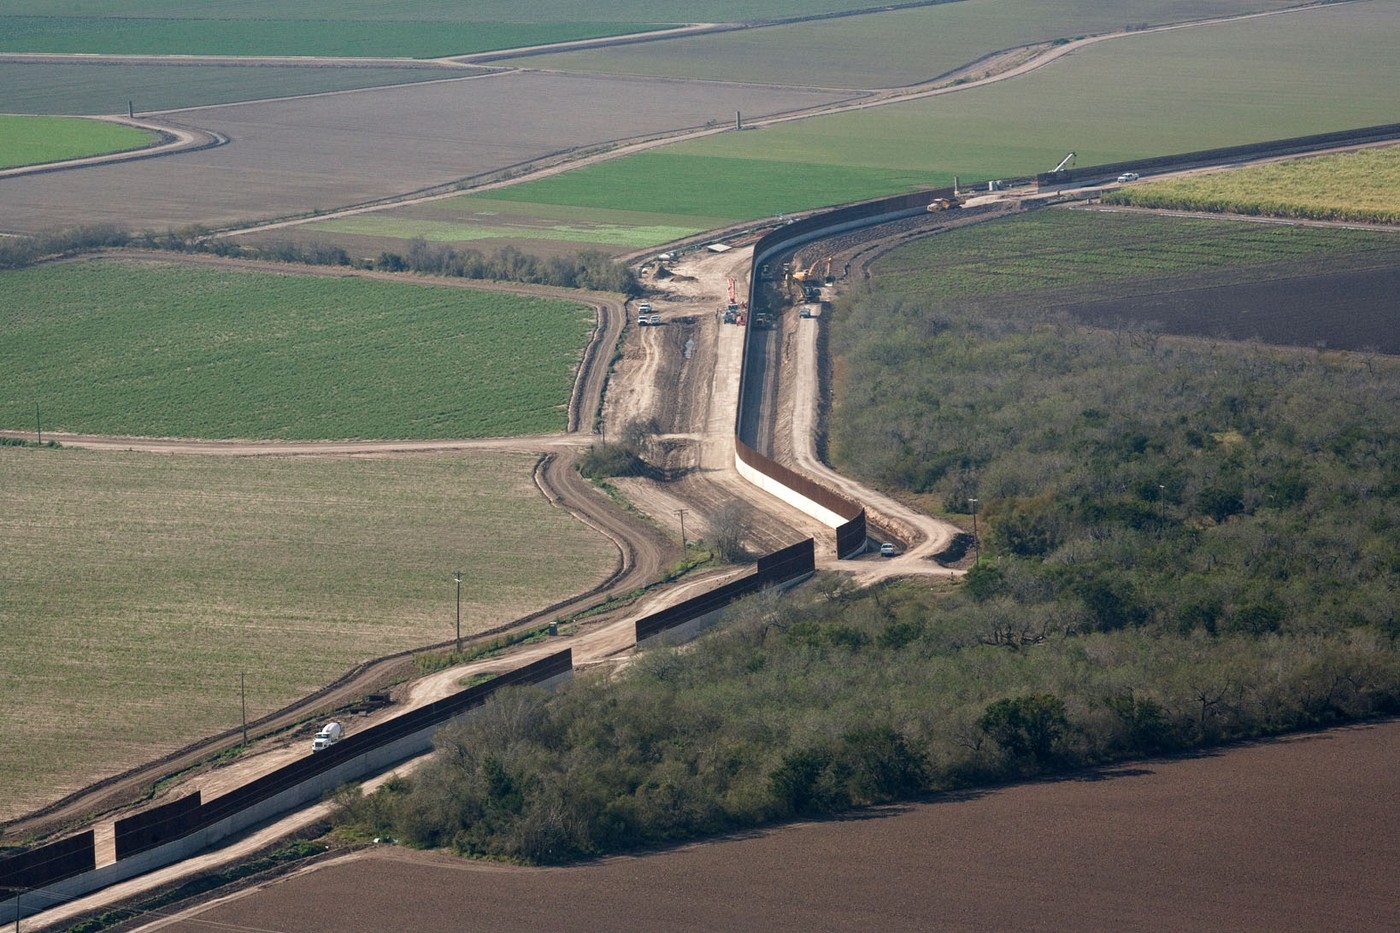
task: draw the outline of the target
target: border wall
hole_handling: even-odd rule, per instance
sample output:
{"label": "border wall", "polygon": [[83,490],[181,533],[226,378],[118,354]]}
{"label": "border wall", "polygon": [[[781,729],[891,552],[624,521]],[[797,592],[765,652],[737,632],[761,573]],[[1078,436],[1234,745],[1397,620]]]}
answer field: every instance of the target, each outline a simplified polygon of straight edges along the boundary
{"label": "border wall", "polygon": [[304,804],[318,800],[342,784],[376,773],[408,758],[431,751],[434,733],[447,721],[481,706],[499,688],[516,685],[553,686],[572,675],[572,650],[567,648],[490,680],[351,735],[323,751],[308,755],[205,803],[197,793],[116,821],[116,862],[97,868],[92,830],[0,861],[0,891],[7,899],[0,907],[1,925],[189,857],[233,835]]}
{"label": "border wall", "polygon": [[[738,413],[736,419],[736,470],[750,482],[836,530],[837,557],[852,557],[866,546],[867,522],[864,507],[777,463],[757,450],[759,406],[748,405],[750,381],[761,377],[761,364],[749,354],[754,330],[747,327],[744,340]],[[1034,177],[1037,187],[1051,188],[1113,180],[1124,171],[1166,171],[1272,156],[1295,155],[1339,146],[1375,143],[1400,139],[1400,122],[1328,133],[1043,173]],[[941,188],[873,200],[818,213],[784,225],[762,237],[754,246],[751,270],[757,270],[774,257],[836,234],[922,214],[934,198],[950,197],[957,193],[953,188]],[[759,277],[751,271],[748,300],[751,311],[762,307]]]}
{"label": "border wall", "polygon": [[[96,867],[94,830],[89,830],[77,835],[0,859],[0,896],[10,900],[11,904],[0,908],[0,919],[7,923],[16,918],[24,895],[69,877],[93,871]],[[34,896],[34,907],[27,910],[25,915],[36,912],[49,904]]]}
{"label": "border wall", "polygon": [[201,791],[197,790],[193,793],[163,805],[116,821],[115,826],[115,845],[116,859],[121,860],[156,847],[165,842],[184,836],[198,828],[201,805]]}
{"label": "border wall", "polygon": [[636,621],[635,641],[640,646],[644,642],[664,635],[666,641],[677,642],[688,640],[719,619],[719,614],[735,600],[766,588],[791,586],[815,572],[815,539],[809,538],[759,559],[755,572]]}
{"label": "border wall", "polygon": [[1040,187],[1075,185],[1114,180],[1119,174],[1129,171],[1146,172],[1183,169],[1267,157],[1294,155],[1340,146],[1385,142],[1400,138],[1400,123],[1388,124],[1237,146],[1220,148],[1044,173],[1037,175],[1035,180]]}
{"label": "border wall", "polygon": [[[736,469],[746,480],[834,529],[837,557],[853,557],[865,549],[868,530],[864,506],[774,461],[756,449],[759,412],[747,402],[752,380],[761,378],[761,366],[750,352],[754,329],[746,327],[742,355],[738,413],[736,417]],[[810,216],[785,225],[761,238],[754,246],[751,270],[759,269],[768,259],[835,234],[923,214],[935,198],[954,196],[952,187],[923,191],[864,202]],[[760,280],[751,271],[748,301],[751,310],[761,307]]]}

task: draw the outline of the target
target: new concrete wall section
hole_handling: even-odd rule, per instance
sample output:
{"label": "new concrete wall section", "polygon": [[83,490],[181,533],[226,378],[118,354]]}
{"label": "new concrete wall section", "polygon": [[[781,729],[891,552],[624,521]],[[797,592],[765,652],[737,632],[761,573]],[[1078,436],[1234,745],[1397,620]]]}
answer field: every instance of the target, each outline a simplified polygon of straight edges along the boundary
{"label": "new concrete wall section", "polygon": [[0,925],[20,917],[30,915],[59,902],[49,892],[90,871],[95,867],[95,832],[90,829],[77,835],[0,860],[0,892],[6,899],[0,906]]}
{"label": "new concrete wall section", "polygon": [[[321,798],[343,784],[368,778],[406,760],[431,751],[434,733],[448,723],[438,722],[364,753],[221,820],[181,838],[102,867],[24,894],[17,907],[15,898],[0,906],[0,924],[14,922],[18,908],[22,917],[31,916],[49,908],[191,857],[242,831]],[[571,669],[536,684],[547,689],[553,689],[573,676]],[[459,715],[472,715],[479,705]]]}
{"label": "new concrete wall section", "polygon": [[761,489],[834,529],[846,523],[848,519],[839,515],[755,468],[736,455],[736,468],[743,477]]}
{"label": "new concrete wall section", "polygon": [[[745,332],[738,410],[735,425],[736,442],[735,465],[739,474],[759,488],[837,530],[836,552],[840,558],[855,556],[866,548],[864,507],[776,463],[752,446],[757,442],[757,412],[746,404],[750,361],[749,344],[752,331]],[[925,213],[933,198],[954,196],[953,189],[939,189],[903,195],[852,205],[809,217],[764,236],[754,247],[751,269],[760,269],[763,264],[800,246],[842,233]],[[760,276],[750,274],[749,307],[760,307]],[[753,453],[746,457],[745,446]]]}

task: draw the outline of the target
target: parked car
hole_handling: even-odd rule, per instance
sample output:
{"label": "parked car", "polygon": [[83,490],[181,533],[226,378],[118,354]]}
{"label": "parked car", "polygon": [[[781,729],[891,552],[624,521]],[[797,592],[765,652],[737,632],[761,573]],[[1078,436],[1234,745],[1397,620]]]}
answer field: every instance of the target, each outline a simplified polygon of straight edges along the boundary
{"label": "parked car", "polygon": [[894,557],[898,553],[895,545],[891,543],[885,543],[880,546],[880,554],[884,557]]}
{"label": "parked car", "polygon": [[1139,179],[1139,174],[1135,172],[1126,172],[1118,176],[1117,181],[1120,183],[1126,183],[1135,181]]}

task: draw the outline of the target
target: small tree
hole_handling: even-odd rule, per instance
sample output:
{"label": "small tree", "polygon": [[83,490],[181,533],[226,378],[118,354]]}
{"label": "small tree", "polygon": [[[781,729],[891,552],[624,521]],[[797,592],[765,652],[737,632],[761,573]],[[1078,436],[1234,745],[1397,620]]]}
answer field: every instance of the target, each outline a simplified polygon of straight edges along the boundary
{"label": "small tree", "polygon": [[979,723],[981,730],[996,742],[1014,766],[1038,771],[1054,763],[1057,754],[1057,746],[1070,728],[1063,701],[1054,695],[1043,694],[1001,699],[988,706]]}
{"label": "small tree", "polygon": [[734,563],[744,562],[749,557],[742,544],[743,537],[746,529],[744,508],[738,502],[729,502],[720,508],[710,519],[710,538],[715,551],[726,561]]}

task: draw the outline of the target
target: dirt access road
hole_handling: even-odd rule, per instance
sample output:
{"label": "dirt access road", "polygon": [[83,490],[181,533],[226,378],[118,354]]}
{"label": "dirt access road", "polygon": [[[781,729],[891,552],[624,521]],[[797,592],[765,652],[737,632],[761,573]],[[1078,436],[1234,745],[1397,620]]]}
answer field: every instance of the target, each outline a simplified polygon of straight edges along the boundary
{"label": "dirt access road", "polygon": [[[745,509],[746,543],[764,552],[814,534],[831,551],[831,530],[750,485],[734,468],[734,429],[744,328],[722,325],[711,309],[726,300],[729,279],[746,271],[747,252],[736,250],[729,253],[698,252],[653,286],[652,302],[665,323],[654,327],[631,327],[604,411],[608,432],[631,419],[654,420],[670,427],[652,443],[666,466],[656,478],[618,481],[633,504],[660,525],[678,508],[690,513],[689,538],[704,536],[716,515],[735,502]],[[348,720],[357,731],[457,690],[463,678],[512,668],[570,646],[578,669],[616,662],[634,646],[635,620],[747,571],[747,566],[691,578],[651,594],[625,610],[597,616],[553,638],[488,659],[459,666],[394,688],[394,705]],[[574,434],[535,439],[433,443],[428,449],[521,449],[537,443],[552,449],[539,470],[541,492],[618,542],[622,567],[605,589],[535,615],[562,614],[585,605],[657,577],[662,556],[679,557],[674,541],[621,512],[573,469],[573,457],[586,436]],[[324,816],[324,809],[312,808],[288,816],[217,851],[74,901],[35,917],[35,925],[61,923],[200,871],[232,863]],[[196,771],[164,792],[171,796],[200,790],[206,798],[217,797],[308,752],[305,735],[285,731],[259,743],[226,767]],[[21,824],[32,830],[139,791],[158,778],[210,755],[219,741],[192,746],[184,756],[139,769]],[[408,673],[408,657],[395,657],[346,676],[336,687],[259,725],[259,733],[305,721],[309,711],[365,694],[367,686]],[[202,455],[277,456],[281,444],[69,437],[76,444]],[[397,442],[287,446],[288,456],[412,456],[414,451]],[[99,866],[115,857],[111,815],[97,825]],[[893,562],[870,561],[865,575],[870,579],[902,572]],[[237,744],[239,736],[230,734],[219,739],[225,745]],[[844,564],[829,552],[824,559],[829,565]],[[595,384],[581,375],[580,386]]]}
{"label": "dirt access road", "polygon": [[[460,440],[297,443],[239,440],[217,441],[171,438],[104,437],[46,433],[45,438],[68,446],[181,455],[263,457],[396,457],[485,450],[539,453],[536,480],[544,496],[614,542],[619,552],[614,571],[591,590],[542,609],[505,627],[467,640],[469,644],[483,641],[505,629],[528,627],[548,618],[565,617],[650,584],[680,558],[680,548],[656,528],[625,512],[576,471],[577,457],[592,439],[593,414],[600,409],[611,354],[626,320],[622,303],[614,298],[559,289],[507,286],[494,289],[581,301],[593,306],[598,319],[579,371],[569,409],[569,432],[554,435]],[[136,802],[155,781],[193,766],[241,742],[241,732],[232,729],[95,784],[5,825],[6,838],[40,837],[100,814],[116,813]],[[249,724],[255,735],[281,735],[322,711],[335,711],[413,675],[412,652],[404,652],[363,664],[315,694]],[[217,257],[131,252],[112,257],[124,261],[176,261],[282,273],[393,278],[379,273],[230,260]],[[223,772],[223,783],[232,784],[267,771],[273,766],[256,754]],[[454,287],[481,288],[481,284],[449,279],[429,283]],[[110,840],[111,824],[106,822],[98,833]],[[405,712],[408,706],[395,704],[393,714]],[[591,626],[610,618],[601,614]]]}

